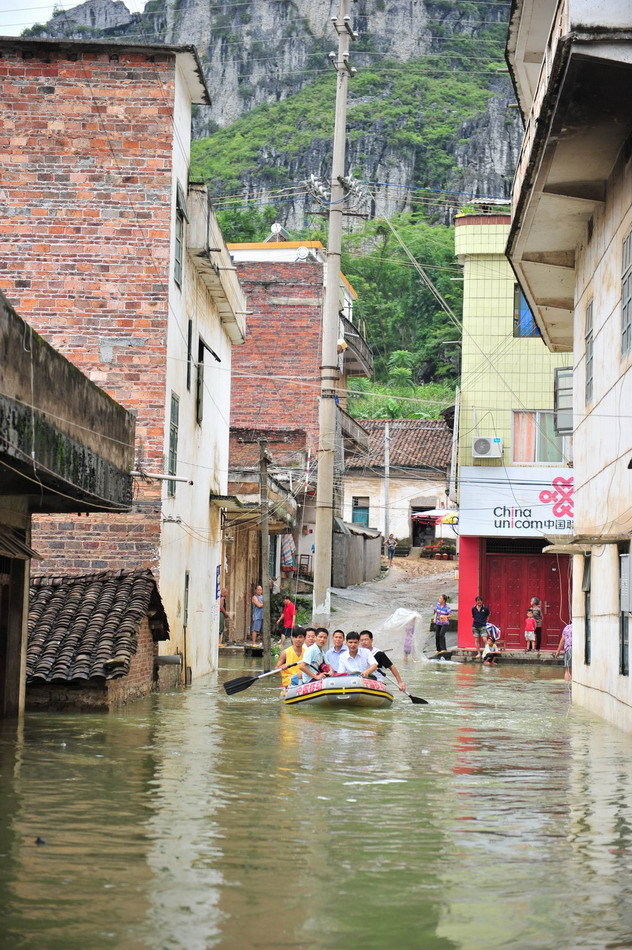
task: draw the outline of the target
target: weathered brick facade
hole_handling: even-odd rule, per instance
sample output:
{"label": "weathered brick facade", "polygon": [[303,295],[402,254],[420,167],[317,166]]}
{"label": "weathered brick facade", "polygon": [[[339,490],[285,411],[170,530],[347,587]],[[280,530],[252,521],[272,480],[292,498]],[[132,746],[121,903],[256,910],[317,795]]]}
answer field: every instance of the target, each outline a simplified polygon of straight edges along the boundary
{"label": "weathered brick facade", "polygon": [[[148,471],[163,469],[168,281],[172,203],[173,107],[176,59],[174,53],[72,44],[12,44],[4,41],[0,63],[2,198],[0,287],[25,318],[54,345],[118,401],[137,414],[137,435]],[[132,515],[44,521],[33,532],[39,549],[54,558],[64,550],[64,570],[75,571],[142,564],[158,571],[160,487],[142,487]]]}
{"label": "weathered brick facade", "polygon": [[[246,429],[283,430],[300,428],[305,431],[304,448],[316,452],[318,441],[318,396],[320,384],[321,342],[323,287],[323,265],[316,262],[261,262],[237,262],[237,273],[248,300],[248,338],[244,346],[234,352],[231,410],[231,429]],[[300,379],[265,379],[271,376],[288,376]]]}

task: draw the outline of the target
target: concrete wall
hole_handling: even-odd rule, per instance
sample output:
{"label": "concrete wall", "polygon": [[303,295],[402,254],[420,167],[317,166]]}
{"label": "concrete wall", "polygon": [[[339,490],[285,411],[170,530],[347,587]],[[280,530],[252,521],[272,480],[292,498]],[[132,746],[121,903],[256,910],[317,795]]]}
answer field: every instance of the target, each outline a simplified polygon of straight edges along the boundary
{"label": "concrete wall", "polygon": [[[574,350],[576,369],[574,376],[575,444],[575,523],[577,535],[595,535],[605,540],[627,539],[621,548],[628,551],[632,526],[629,461],[632,457],[632,429],[627,418],[632,400],[632,353],[621,355],[622,243],[632,227],[632,167],[621,158],[609,180],[605,204],[594,214],[592,237],[578,249],[574,325]],[[581,590],[584,557],[575,557],[573,699],[622,728],[632,731],[632,680],[619,672],[619,634],[620,612],[619,552],[615,542],[591,548],[591,606],[592,656],[589,666],[584,663],[584,600]],[[593,300],[593,399],[586,403],[586,360],[585,327],[586,307]]]}
{"label": "concrete wall", "polygon": [[376,577],[380,574],[382,537],[368,538],[353,533],[345,534],[335,531],[333,537],[332,578],[332,586],[342,588],[363,583]]}
{"label": "concrete wall", "polygon": [[[389,478],[389,530],[399,539],[412,539],[411,511],[413,506],[432,508],[438,507],[441,500],[445,501],[445,477],[425,477],[421,475],[417,478]],[[348,471],[344,478],[344,501],[343,516],[345,521],[352,522],[353,497],[369,497],[369,526],[377,528],[384,534],[385,530],[385,511],[384,482],[383,478],[357,475]]]}

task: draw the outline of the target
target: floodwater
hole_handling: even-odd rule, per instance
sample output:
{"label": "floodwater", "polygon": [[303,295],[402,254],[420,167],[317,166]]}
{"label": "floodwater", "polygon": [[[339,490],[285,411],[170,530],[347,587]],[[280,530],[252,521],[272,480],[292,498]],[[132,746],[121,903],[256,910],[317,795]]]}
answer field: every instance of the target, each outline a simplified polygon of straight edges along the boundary
{"label": "floodwater", "polygon": [[[429,706],[414,705],[399,692],[390,711],[329,711],[281,707],[269,679],[228,698],[215,678],[198,682],[187,691],[154,697],[113,716],[29,714],[19,732],[6,723],[0,735],[0,947],[27,950],[205,950],[209,948],[288,950],[483,948],[599,948],[632,946],[632,793],[631,738],[571,705],[561,671],[430,663],[406,672],[410,691],[429,700]],[[242,666],[221,672],[219,681],[242,674]]]}

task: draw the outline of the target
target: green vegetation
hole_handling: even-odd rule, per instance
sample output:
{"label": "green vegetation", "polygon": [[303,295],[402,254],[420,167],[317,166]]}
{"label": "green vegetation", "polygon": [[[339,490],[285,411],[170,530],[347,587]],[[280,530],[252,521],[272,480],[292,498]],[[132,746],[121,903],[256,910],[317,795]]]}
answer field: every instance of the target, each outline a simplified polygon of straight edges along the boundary
{"label": "green vegetation", "polygon": [[435,419],[454,402],[454,387],[448,384],[438,384],[412,385],[404,390],[389,383],[381,383],[360,378],[355,378],[349,381],[349,397],[348,412],[357,419],[388,418],[422,418]]}
{"label": "green vegetation", "polygon": [[[393,228],[456,315],[460,319],[462,303],[461,271],[454,258],[454,228],[438,225],[432,226],[416,214],[401,214],[390,219],[390,226],[384,221],[370,221],[362,230],[345,238],[342,264],[344,272],[358,293],[353,316],[364,322],[368,341],[373,351],[376,378],[402,396],[408,388],[432,382],[453,387],[458,373],[459,345],[451,341],[460,340],[460,331],[424,284],[393,234]],[[428,398],[437,398],[433,392]]]}

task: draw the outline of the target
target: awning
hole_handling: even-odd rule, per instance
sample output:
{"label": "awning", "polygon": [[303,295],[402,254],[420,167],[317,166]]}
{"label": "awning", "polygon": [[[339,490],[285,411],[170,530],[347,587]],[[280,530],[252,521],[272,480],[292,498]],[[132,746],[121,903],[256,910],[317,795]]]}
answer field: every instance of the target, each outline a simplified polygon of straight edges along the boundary
{"label": "awning", "polygon": [[21,532],[17,529],[7,525],[0,524],[0,556],[25,560],[35,559],[38,560],[43,560],[43,556],[28,546],[20,536]]}
{"label": "awning", "polygon": [[458,524],[458,509],[430,509],[430,510],[412,513],[412,520],[417,522],[425,520],[431,520],[437,523],[450,524]]}

